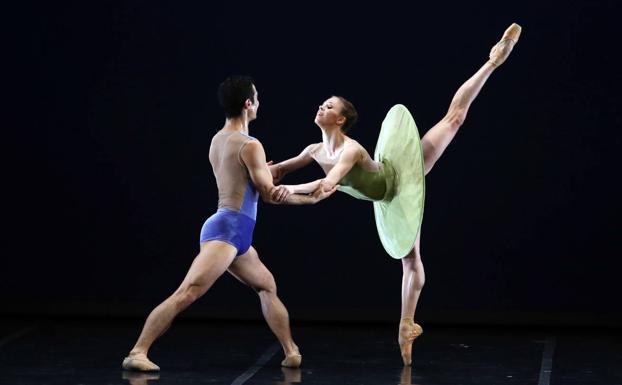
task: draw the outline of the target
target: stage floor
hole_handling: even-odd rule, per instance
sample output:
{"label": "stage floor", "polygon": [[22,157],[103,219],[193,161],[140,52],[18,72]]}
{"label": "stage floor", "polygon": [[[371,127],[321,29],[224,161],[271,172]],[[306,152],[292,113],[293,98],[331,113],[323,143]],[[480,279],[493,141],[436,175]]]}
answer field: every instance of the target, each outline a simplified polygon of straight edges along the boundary
{"label": "stage floor", "polygon": [[137,338],[143,320],[63,318],[45,319],[5,317],[0,322],[0,384],[24,385],[29,384],[238,384],[410,384],[414,385],[459,384],[574,385],[622,385],[622,332],[618,329],[577,329],[486,327],[453,327],[422,325],[425,333],[415,342],[413,368],[403,368],[396,340],[397,325],[379,324],[293,324],[293,335],[303,354],[303,366],[299,369],[281,369],[282,351],[266,324],[253,322],[178,320],[150,351],[150,358],[162,368],[161,373],[149,374],[126,372],[121,369],[122,360]]}

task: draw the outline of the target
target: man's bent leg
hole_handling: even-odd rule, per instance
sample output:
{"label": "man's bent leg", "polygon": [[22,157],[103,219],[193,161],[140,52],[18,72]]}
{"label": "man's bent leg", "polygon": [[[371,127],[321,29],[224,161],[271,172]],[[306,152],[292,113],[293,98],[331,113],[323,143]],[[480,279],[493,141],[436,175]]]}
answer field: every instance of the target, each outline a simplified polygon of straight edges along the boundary
{"label": "man's bent leg", "polygon": [[236,259],[230,266],[228,271],[238,279],[252,288],[258,293],[261,303],[263,314],[269,326],[280,342],[282,346],[286,358],[282,363],[283,366],[292,367],[299,367],[301,363],[301,356],[298,348],[295,344],[292,338],[289,323],[289,316],[285,307],[278,297],[277,294],[276,284],[273,276],[259,258],[257,253],[252,246],[247,252]]}
{"label": "man's bent leg", "polygon": [[194,260],[185,278],[179,288],[168,298],[151,312],[147,319],[136,344],[123,364],[123,368],[137,370],[159,370],[159,367],[148,360],[147,356],[149,348],[158,337],[165,332],[177,315],[205,293],[212,285],[226,270],[234,259],[237,252],[236,248],[227,243],[219,241],[209,241],[201,244],[201,251]]}

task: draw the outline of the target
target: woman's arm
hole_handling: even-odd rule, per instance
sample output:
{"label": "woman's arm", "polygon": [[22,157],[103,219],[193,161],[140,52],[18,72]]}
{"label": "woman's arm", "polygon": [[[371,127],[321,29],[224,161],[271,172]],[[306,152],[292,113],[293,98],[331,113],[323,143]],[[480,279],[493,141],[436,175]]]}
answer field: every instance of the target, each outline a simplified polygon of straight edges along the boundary
{"label": "woman's arm", "polygon": [[345,148],[336,165],[328,172],[326,177],[320,181],[319,187],[321,187],[323,191],[328,191],[333,189],[361,158],[362,154],[358,145],[351,145]]}
{"label": "woman's arm", "polygon": [[[325,189],[312,195],[290,194],[281,186],[274,186],[266,160],[265,153],[263,147],[259,141],[253,140],[245,144],[241,152],[241,159],[248,169],[251,180],[265,203],[278,204],[282,203],[295,205],[306,204],[314,204],[330,196],[336,189],[329,190]],[[275,196],[281,197],[281,199],[274,199]]]}
{"label": "woman's arm", "polygon": [[308,194],[314,192],[319,186],[322,180],[323,179],[319,179],[305,184],[289,185],[280,185],[288,189],[291,194]]}
{"label": "woman's arm", "polygon": [[269,165],[269,168],[272,175],[274,183],[278,183],[285,175],[309,164],[313,159],[310,153],[316,144],[312,144],[308,146],[297,156],[281,162],[274,164]]}
{"label": "woman's arm", "polygon": [[294,185],[283,185],[279,186],[279,191],[272,195],[272,199],[282,202],[284,196],[291,194],[301,194],[307,192],[319,197],[322,193],[334,191],[338,185],[339,181],[345,176],[360,159],[362,155],[359,146],[352,145],[345,148],[338,162],[328,173],[326,177],[306,184]]}

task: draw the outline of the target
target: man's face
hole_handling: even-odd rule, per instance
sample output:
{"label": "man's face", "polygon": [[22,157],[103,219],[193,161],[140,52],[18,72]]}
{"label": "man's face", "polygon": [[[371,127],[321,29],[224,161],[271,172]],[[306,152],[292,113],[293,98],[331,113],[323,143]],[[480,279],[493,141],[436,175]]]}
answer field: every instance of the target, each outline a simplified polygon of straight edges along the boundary
{"label": "man's face", "polygon": [[258,93],[255,86],[253,84],[253,98],[251,106],[249,107],[249,111],[248,118],[249,116],[249,121],[254,120],[257,116],[257,114],[259,106]]}

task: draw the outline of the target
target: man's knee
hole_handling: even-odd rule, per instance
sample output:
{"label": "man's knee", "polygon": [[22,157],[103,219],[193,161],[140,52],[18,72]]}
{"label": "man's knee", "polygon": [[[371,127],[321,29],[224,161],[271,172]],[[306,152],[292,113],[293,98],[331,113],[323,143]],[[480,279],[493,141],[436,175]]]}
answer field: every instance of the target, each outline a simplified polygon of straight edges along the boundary
{"label": "man's knee", "polygon": [[199,298],[205,293],[204,287],[200,285],[190,285],[179,289],[173,296],[174,301],[176,306],[181,310],[185,309]]}
{"label": "man's knee", "polygon": [[263,280],[262,284],[254,288],[260,296],[261,295],[276,295],[277,290],[276,283],[272,274],[270,274]]}

